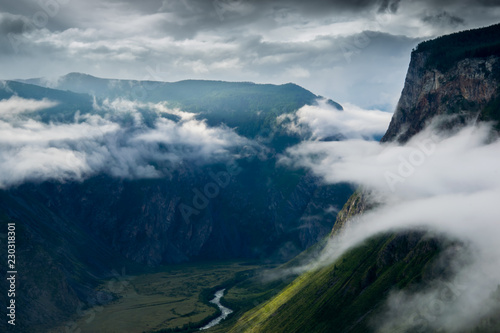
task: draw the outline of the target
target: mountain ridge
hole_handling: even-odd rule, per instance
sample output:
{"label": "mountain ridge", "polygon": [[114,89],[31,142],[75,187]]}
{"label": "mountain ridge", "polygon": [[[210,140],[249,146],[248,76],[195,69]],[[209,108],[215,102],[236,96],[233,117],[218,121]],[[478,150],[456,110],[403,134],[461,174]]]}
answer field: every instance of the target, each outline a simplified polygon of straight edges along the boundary
{"label": "mountain ridge", "polygon": [[[91,94],[103,98],[107,98],[115,96],[126,96],[130,98],[145,101],[158,101],[165,97],[158,97],[158,93],[168,95],[172,90],[188,85],[185,89],[194,89],[188,93],[204,93],[205,90],[214,87],[220,92],[223,88],[240,89],[252,88],[255,92],[262,88],[271,89],[276,93],[284,89],[292,89],[299,95],[303,95],[308,98],[311,104],[314,99],[322,97],[313,94],[308,90],[292,82],[281,84],[275,84],[257,83],[246,81],[237,81],[207,80],[189,79],[170,82],[162,81],[115,79],[102,78],[83,73],[73,72],[60,77],[52,79],[39,78],[12,80],[20,82],[58,89],[74,91],[74,92]],[[342,110],[342,106],[330,99],[327,101],[339,110]],[[174,90],[174,102],[182,102],[183,96],[176,96]],[[122,89],[125,87],[130,90],[126,93],[122,90],[118,95],[115,89]]]}

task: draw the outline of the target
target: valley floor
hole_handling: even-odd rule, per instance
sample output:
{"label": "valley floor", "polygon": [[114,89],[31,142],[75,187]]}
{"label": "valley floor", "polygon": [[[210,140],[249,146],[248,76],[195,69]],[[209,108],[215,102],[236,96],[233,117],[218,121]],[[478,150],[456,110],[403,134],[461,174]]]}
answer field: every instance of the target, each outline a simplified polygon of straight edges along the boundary
{"label": "valley floor", "polygon": [[104,282],[99,288],[102,294],[112,292],[117,298],[105,305],[81,308],[72,321],[53,329],[49,333],[70,332],[96,332],[111,333],[116,332],[125,333],[195,331],[217,316],[218,312],[214,305],[209,303],[215,292],[222,287],[227,288],[223,303],[235,308],[236,315],[278,292],[269,292],[278,285],[262,285],[254,278],[258,270],[271,267],[255,263],[251,263],[241,261],[217,262],[165,266],[153,273],[131,276],[120,274],[115,278]]}

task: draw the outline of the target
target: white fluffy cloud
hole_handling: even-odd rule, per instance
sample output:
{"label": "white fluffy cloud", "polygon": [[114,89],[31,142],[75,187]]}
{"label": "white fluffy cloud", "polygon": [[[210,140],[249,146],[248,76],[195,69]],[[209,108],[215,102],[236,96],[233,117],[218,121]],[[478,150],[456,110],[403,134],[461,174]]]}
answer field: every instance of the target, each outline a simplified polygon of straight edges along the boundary
{"label": "white fluffy cloud", "polygon": [[[454,278],[447,282],[437,281],[434,288],[415,294],[396,292],[389,298],[387,314],[376,324],[381,331],[398,329],[405,331],[425,320],[429,329],[450,331],[476,324],[480,318],[491,310],[491,296],[500,283],[500,248],[497,243],[500,232],[500,212],[496,206],[500,197],[500,140],[492,139],[490,127],[485,125],[467,127],[453,135],[436,135],[431,127],[416,136],[403,146],[391,143],[382,144],[358,140],[339,142],[307,142],[291,149],[284,162],[307,167],[330,183],[345,181],[355,183],[371,191],[373,199],[381,203],[377,208],[357,217],[341,237],[331,242],[320,263],[331,262],[347,250],[380,233],[418,228],[459,240],[469,245],[468,262],[458,266]],[[445,304],[439,294],[445,284],[455,286],[455,296]],[[438,303],[444,308],[436,310],[431,307]]]}
{"label": "white fluffy cloud", "polygon": [[[215,128],[208,127],[204,121],[194,119],[194,115],[180,110],[167,108],[164,104],[141,104],[125,100],[105,101],[100,105],[96,105],[97,111],[104,111],[108,119],[95,115],[77,116],[74,123],[42,123],[26,116],[25,112],[33,112],[56,104],[48,100],[37,101],[14,97],[0,102],[1,111],[0,118],[0,189],[28,181],[59,180],[81,180],[98,173],[107,173],[115,177],[130,178],[145,178],[165,176],[173,166],[184,159],[194,159],[201,163],[228,158],[230,149],[239,145],[248,144],[247,140],[239,136],[231,129],[223,127]],[[175,121],[159,117],[152,128],[145,126],[138,108],[148,108],[162,114],[168,113],[178,116],[181,120]],[[126,114],[132,116],[134,123],[129,126],[122,126],[116,119]]]}
{"label": "white fluffy cloud", "polygon": [[0,100],[0,117],[3,117],[15,115],[21,113],[33,112],[52,107],[57,105],[59,103],[45,99],[40,100],[28,99],[24,99],[17,96],[13,96],[7,99]]}
{"label": "white fluffy cloud", "polygon": [[421,132],[403,146],[392,143],[379,144],[378,142],[359,140],[353,140],[333,142],[305,142],[288,149],[288,155],[281,160],[297,166],[306,167],[329,182],[349,182],[374,189],[388,196],[403,198],[423,197],[434,194],[445,194],[487,189],[500,186],[499,162],[500,158],[495,152],[500,151],[500,142],[486,143],[489,137],[488,126],[468,127],[451,137],[434,135],[431,129]]}
{"label": "white fluffy cloud", "polygon": [[308,105],[304,106],[293,115],[284,115],[279,118],[290,131],[302,134],[308,131],[311,135],[312,139],[319,140],[334,136],[338,136],[339,134],[345,138],[365,138],[372,139],[385,133],[392,117],[391,113],[375,110],[366,110],[349,103],[342,104],[344,110],[339,110],[335,107],[327,103],[327,100],[319,100],[316,105]]}

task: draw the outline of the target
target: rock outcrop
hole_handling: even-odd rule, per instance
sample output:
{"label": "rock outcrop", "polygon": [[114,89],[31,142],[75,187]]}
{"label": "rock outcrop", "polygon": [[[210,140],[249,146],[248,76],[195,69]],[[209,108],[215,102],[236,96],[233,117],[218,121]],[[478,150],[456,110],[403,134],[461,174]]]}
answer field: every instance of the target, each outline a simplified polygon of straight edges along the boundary
{"label": "rock outcrop", "polygon": [[438,117],[443,116],[439,125],[443,128],[451,128],[456,125],[478,120],[499,120],[487,113],[487,106],[500,96],[500,54],[492,54],[486,57],[476,58],[465,58],[452,65],[444,70],[429,65],[429,58],[431,54],[427,51],[421,52],[417,50],[413,51],[403,91],[388,129],[381,142],[396,141],[404,143],[427,126]]}

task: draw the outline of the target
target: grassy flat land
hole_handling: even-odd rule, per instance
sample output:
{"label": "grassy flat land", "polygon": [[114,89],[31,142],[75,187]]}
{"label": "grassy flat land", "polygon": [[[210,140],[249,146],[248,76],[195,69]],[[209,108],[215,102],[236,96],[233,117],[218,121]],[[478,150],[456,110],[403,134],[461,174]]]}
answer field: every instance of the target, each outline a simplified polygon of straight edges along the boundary
{"label": "grassy flat land", "polygon": [[[207,291],[230,281],[239,273],[240,277],[246,271],[254,270],[263,266],[232,261],[228,262],[202,263],[178,265],[163,267],[158,272],[127,277],[119,277],[113,280],[107,281],[99,288],[104,291],[113,291],[119,298],[104,306],[99,306],[82,310],[69,331],[87,333],[103,332],[138,333],[156,331],[163,329],[180,327],[189,323],[198,323],[216,313],[216,308],[209,305],[203,300],[202,293],[207,300],[213,297],[212,291],[207,296]],[[64,328],[59,328],[52,332],[64,332]],[[231,294],[232,298],[238,296]]]}

